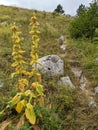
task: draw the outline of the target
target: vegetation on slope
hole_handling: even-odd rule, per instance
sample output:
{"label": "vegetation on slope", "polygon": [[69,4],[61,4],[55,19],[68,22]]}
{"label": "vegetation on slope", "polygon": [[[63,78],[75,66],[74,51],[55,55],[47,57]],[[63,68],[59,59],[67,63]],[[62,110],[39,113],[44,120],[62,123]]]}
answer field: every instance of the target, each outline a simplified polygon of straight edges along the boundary
{"label": "vegetation on slope", "polygon": [[[46,77],[43,77],[43,80],[45,92],[45,103],[48,110],[48,114],[45,109],[42,109],[43,113],[44,113],[43,122],[39,122],[38,126],[47,130],[98,130],[98,126],[97,122],[98,118],[98,108],[89,108],[87,101],[84,94],[78,87],[78,82],[76,81],[74,76],[70,70],[71,68],[71,64],[68,60],[80,61],[74,65],[81,67],[83,71],[90,81],[92,90],[98,84],[97,63],[95,59],[98,55],[97,47],[98,49],[97,44],[92,44],[89,39],[84,39],[74,40],[69,37],[68,30],[69,23],[71,22],[71,18],[70,18],[65,15],[55,15],[51,13],[41,12],[34,10],[30,10],[22,9],[14,7],[10,7],[0,6],[0,15],[1,13],[0,22],[0,61],[1,59],[0,66],[0,81],[5,84],[0,89],[0,111],[5,107],[7,102],[16,94],[17,90],[14,84],[15,80],[10,79],[10,74],[14,71],[11,67],[12,62],[12,48],[11,33],[10,28],[15,21],[23,33],[21,34],[22,38],[22,44],[21,42],[22,48],[26,50],[26,54],[24,56],[26,61],[30,61],[29,56],[30,48],[31,44],[31,38],[28,34],[30,29],[28,26],[29,20],[33,13],[38,17],[40,24],[40,29],[41,33],[40,36],[41,40],[39,46],[39,57],[41,57],[50,54],[56,54],[60,55],[59,47],[58,42],[58,38],[62,35],[66,36],[67,42],[67,56],[63,58],[65,62],[65,75],[69,75],[76,86],[76,89],[73,91],[68,88],[62,86],[58,86],[57,83],[59,77],[48,79],[48,81]],[[6,129],[9,130],[13,130],[17,124],[19,117],[16,112],[12,110],[12,112],[8,112],[7,115],[0,117],[0,123],[7,119],[13,118],[12,124],[8,125]],[[18,130],[31,130],[32,126],[27,122]],[[96,102],[98,98],[96,95]],[[36,129],[37,125],[35,128]]]}

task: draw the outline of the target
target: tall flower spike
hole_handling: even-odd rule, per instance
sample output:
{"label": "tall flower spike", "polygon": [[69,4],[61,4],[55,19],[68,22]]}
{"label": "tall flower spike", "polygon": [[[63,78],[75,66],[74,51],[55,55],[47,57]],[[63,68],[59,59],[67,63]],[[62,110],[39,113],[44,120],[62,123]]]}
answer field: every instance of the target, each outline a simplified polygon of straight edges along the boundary
{"label": "tall flower spike", "polygon": [[20,42],[20,36],[19,38],[20,31],[19,33],[18,28],[15,24],[14,22],[14,24],[11,29],[12,29],[12,39],[14,43],[13,44],[13,50],[12,54],[14,62],[10,65],[15,68],[15,72],[11,74],[13,75],[11,75],[13,79],[14,75],[18,75],[19,77],[18,81],[17,86],[19,89],[19,90],[23,92],[24,90],[24,86],[27,84],[22,83],[23,79],[22,81],[22,76],[20,76],[24,73],[22,72],[25,72],[23,64],[27,64],[26,63],[24,60],[22,54],[25,52],[21,49]]}
{"label": "tall flower spike", "polygon": [[[30,18],[32,19],[30,21],[31,29],[30,34],[32,34],[32,44],[33,42],[31,49],[31,54],[30,52],[31,60],[30,65],[36,64],[35,65],[35,67],[38,63],[38,57],[39,59],[38,54],[38,44],[40,40],[39,35],[40,33],[39,28],[39,24],[36,17],[34,16]],[[32,73],[35,75],[36,79],[37,82],[41,82],[41,75],[38,71],[36,67],[35,69],[32,69]],[[36,74],[35,72],[36,69]]]}

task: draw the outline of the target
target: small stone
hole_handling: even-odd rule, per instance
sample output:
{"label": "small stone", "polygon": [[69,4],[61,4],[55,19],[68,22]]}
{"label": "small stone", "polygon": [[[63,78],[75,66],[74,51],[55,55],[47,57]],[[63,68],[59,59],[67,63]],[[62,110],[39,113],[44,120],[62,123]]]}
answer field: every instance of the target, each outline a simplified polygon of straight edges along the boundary
{"label": "small stone", "polygon": [[5,83],[0,82],[0,88],[2,88],[4,84]]}
{"label": "small stone", "polygon": [[74,74],[76,78],[80,79],[80,78],[82,74],[82,70],[79,68],[71,68],[71,69]]}
{"label": "small stone", "polygon": [[59,41],[59,45],[65,44],[64,43],[65,39],[63,35],[61,37],[60,35]]}
{"label": "small stone", "polygon": [[80,89],[85,90],[85,89],[87,86],[88,82],[85,76],[82,75],[79,82],[80,82]]}
{"label": "small stone", "polygon": [[8,23],[5,21],[4,22],[0,22],[0,25],[4,25]]}
{"label": "small stone", "polygon": [[98,62],[98,58],[94,59]]}
{"label": "small stone", "polygon": [[98,86],[94,88],[95,95],[96,94],[98,94]]}
{"label": "small stone", "polygon": [[64,44],[60,45],[60,48],[62,52],[65,52],[66,48],[66,46],[67,45]]}
{"label": "small stone", "polygon": [[59,40],[60,40],[64,41],[65,39],[63,35],[61,36],[60,36]]}
{"label": "small stone", "polygon": [[61,77],[59,81],[58,80],[58,85],[62,86],[66,86],[64,87],[68,86],[73,89],[75,89],[75,87],[70,79],[70,77],[68,76],[64,76],[66,77]]}

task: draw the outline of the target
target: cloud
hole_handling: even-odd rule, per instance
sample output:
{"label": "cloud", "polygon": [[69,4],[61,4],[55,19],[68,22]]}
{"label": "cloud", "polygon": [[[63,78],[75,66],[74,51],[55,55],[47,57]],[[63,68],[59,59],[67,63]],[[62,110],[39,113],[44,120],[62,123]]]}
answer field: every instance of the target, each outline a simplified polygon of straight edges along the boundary
{"label": "cloud", "polygon": [[61,4],[62,5],[64,10],[66,11],[64,12],[68,14],[75,15],[76,13],[76,11],[79,6],[81,3],[87,6],[89,5],[89,3],[93,0],[42,0],[36,1],[38,0],[0,0],[0,4],[9,5],[15,5],[19,7],[27,8],[31,9],[35,9],[43,11],[43,10],[48,11],[52,11],[56,8],[58,4]]}

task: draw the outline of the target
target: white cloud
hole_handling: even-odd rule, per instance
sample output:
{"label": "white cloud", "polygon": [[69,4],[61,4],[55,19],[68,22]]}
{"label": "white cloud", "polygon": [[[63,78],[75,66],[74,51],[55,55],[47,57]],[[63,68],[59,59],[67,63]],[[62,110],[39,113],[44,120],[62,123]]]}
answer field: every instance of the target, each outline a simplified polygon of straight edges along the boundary
{"label": "white cloud", "polygon": [[88,5],[92,0],[38,0],[40,1],[34,0],[0,0],[0,4],[7,5],[15,5],[21,7],[32,9],[36,9],[40,10],[44,11],[42,10],[48,11],[52,11],[56,8],[58,4],[61,4],[62,5],[64,10],[65,10],[65,13],[73,15],[75,15],[77,9],[81,3],[86,5],[87,7]]}

